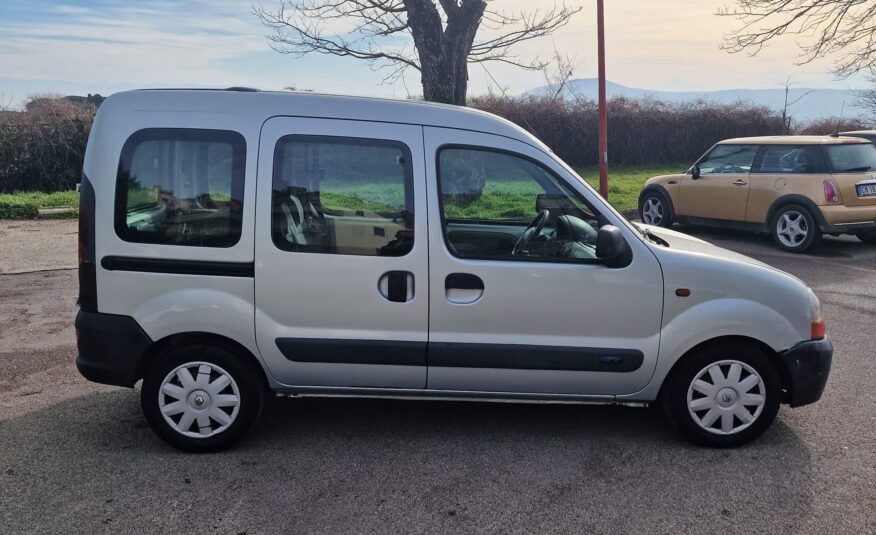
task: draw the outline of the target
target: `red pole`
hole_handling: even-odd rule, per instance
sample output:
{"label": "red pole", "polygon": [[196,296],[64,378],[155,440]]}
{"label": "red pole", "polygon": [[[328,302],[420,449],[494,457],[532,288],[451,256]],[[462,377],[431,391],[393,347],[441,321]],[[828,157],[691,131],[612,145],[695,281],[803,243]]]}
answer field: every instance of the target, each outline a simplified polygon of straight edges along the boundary
{"label": "red pole", "polygon": [[599,178],[599,194],[608,200],[607,140],[607,118],[606,95],[605,58],[604,31],[604,11],[603,0],[597,0],[598,49],[598,114]]}

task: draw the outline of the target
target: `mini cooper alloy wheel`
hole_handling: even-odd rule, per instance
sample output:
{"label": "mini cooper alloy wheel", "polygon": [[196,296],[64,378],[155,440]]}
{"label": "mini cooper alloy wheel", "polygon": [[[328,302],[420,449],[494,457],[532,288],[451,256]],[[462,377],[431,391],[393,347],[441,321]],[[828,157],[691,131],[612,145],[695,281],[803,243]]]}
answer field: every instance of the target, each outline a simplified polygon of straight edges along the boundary
{"label": "mini cooper alloy wheel", "polygon": [[651,225],[655,225],[659,226],[664,217],[664,208],[662,202],[658,199],[654,197],[650,197],[645,200],[642,209],[642,218],[644,223]]}
{"label": "mini cooper alloy wheel", "polygon": [[240,391],[232,376],[222,368],[214,364],[199,361],[182,364],[171,371],[162,381],[158,394],[159,409],[166,423],[176,432],[191,438],[207,438],[223,432],[230,427],[237,417],[240,407]]}
{"label": "mini cooper alloy wheel", "polygon": [[766,387],[762,378],[753,367],[736,360],[722,360],[710,364],[696,374],[687,391],[687,407],[691,417],[698,426],[707,432],[719,435],[728,435],[740,432],[754,423],[764,410],[766,399]]}
{"label": "mini cooper alloy wheel", "polygon": [[782,244],[789,248],[798,247],[807,238],[809,231],[808,224],[806,218],[799,212],[793,210],[789,210],[781,215],[777,221],[776,226],[776,233],[779,240]]}

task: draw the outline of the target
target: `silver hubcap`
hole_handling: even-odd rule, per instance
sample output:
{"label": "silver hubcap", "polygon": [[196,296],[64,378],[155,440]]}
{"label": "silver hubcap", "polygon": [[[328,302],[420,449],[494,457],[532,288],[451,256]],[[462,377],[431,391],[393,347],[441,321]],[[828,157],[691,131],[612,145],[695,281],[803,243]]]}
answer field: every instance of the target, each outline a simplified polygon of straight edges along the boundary
{"label": "silver hubcap", "polygon": [[238,415],[240,404],[240,394],[236,382],[225,370],[214,364],[203,362],[190,362],[177,367],[168,374],[162,382],[158,397],[159,408],[165,420],[171,428],[183,435],[196,438],[206,438],[225,431],[234,421]]}
{"label": "silver hubcap", "polygon": [[746,364],[735,360],[722,360],[703,368],[695,377],[688,389],[687,402],[690,415],[701,428],[711,433],[725,435],[736,433],[750,426],[761,414],[765,405],[766,395],[765,386],[761,377],[753,368]]}
{"label": "silver hubcap", "polygon": [[776,228],[776,232],[779,239],[782,244],[789,247],[795,247],[801,244],[807,237],[809,230],[807,222],[805,218],[800,212],[794,211],[787,211],[778,220]]}
{"label": "silver hubcap", "polygon": [[663,220],[663,207],[661,202],[657,199],[653,197],[649,197],[645,202],[643,206],[642,216],[644,224],[657,225]]}

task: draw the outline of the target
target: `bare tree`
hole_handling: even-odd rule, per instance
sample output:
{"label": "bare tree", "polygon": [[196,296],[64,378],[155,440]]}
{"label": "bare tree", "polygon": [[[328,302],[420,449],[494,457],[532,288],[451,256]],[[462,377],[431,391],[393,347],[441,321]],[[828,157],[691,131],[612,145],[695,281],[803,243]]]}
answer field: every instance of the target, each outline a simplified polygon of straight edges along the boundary
{"label": "bare tree", "polygon": [[796,82],[792,82],[790,75],[786,79],[786,81],[778,84],[784,88],[784,102],[782,112],[782,119],[785,131],[786,134],[790,132],[791,118],[788,113],[789,108],[803,99],[814,91],[810,89],[803,92],[803,93],[789,101],[789,95],[791,86],[796,85]]}
{"label": "bare tree", "polygon": [[799,44],[801,51],[798,64],[808,63],[816,59],[837,53],[843,53],[835,63],[835,73],[840,77],[844,78],[863,70],[876,71],[876,0],[735,0],[735,7],[724,7],[718,11],[717,15],[735,17],[741,21],[741,25],[725,37],[721,47],[732,53],[746,51],[754,56],[772,40],[787,34],[803,37]]}
{"label": "bare tree", "polygon": [[[409,68],[420,71],[424,100],[465,105],[468,82],[468,63],[500,62],[531,70],[540,70],[546,64],[537,58],[526,60],[514,54],[511,48],[523,42],[549,35],[566,24],[581,7],[570,8],[563,4],[555,5],[551,9],[506,13],[489,9],[486,0],[282,0],[277,11],[254,7],[255,14],[270,31],[267,37],[274,51],[298,57],[314,53],[354,58],[366,61],[375,69],[387,69],[386,81],[399,80]],[[478,40],[477,35],[482,27],[488,35]]]}

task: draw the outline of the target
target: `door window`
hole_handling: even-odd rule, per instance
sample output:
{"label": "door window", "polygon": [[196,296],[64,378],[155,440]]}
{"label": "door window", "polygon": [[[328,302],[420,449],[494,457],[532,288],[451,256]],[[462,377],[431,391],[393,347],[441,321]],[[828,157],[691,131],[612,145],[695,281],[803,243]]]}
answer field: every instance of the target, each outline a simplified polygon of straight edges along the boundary
{"label": "door window", "polygon": [[764,145],[759,156],[758,164],[753,171],[757,173],[791,174],[824,173],[826,168],[820,147],[816,145]]}
{"label": "door window", "polygon": [[716,146],[710,153],[698,162],[701,174],[716,174],[749,173],[757,150],[757,145],[720,144]]}
{"label": "door window", "polygon": [[530,158],[489,149],[450,146],[440,149],[438,156],[438,178],[445,239],[450,252],[459,258],[551,261],[574,260],[584,261],[596,259],[595,246],[598,223],[596,212],[551,172]]}
{"label": "door window", "polygon": [[117,178],[115,226],[117,234],[124,240],[132,242],[191,246],[229,247],[238,242],[241,232],[246,143],[242,135],[229,131],[193,129],[144,129],[133,134],[126,142],[122,151]]}
{"label": "door window", "polygon": [[376,256],[403,256],[412,250],[414,237],[412,164],[409,149],[402,143],[391,141],[319,136],[288,135],[280,139],[275,147],[272,200],[272,239],[278,248],[289,251]]}

